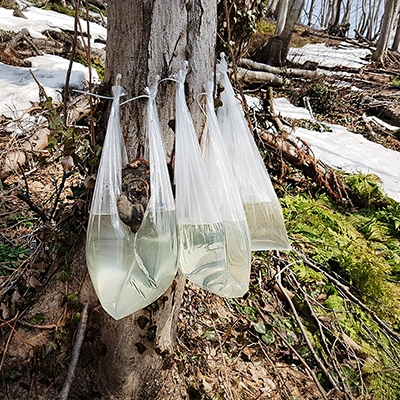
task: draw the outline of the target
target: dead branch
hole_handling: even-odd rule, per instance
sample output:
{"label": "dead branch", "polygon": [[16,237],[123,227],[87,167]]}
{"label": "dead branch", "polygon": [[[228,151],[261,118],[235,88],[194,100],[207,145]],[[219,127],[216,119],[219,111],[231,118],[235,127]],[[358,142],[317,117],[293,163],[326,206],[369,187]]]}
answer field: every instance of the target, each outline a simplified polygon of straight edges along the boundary
{"label": "dead branch", "polygon": [[288,295],[283,287],[281,282],[276,278],[276,282],[281,291],[285,295],[286,299],[290,306],[297,323],[301,331],[305,341],[312,355],[318,366],[322,371],[327,379],[338,394],[342,392],[334,380],[331,375],[326,368],[324,364],[317,354],[309,339],[302,322],[293,303],[291,299]]}
{"label": "dead branch", "polygon": [[259,71],[253,71],[238,67],[237,70],[237,77],[238,79],[248,83],[267,83],[274,87],[280,87],[284,86],[284,79],[276,75],[267,72]]}
{"label": "dead branch", "polygon": [[302,254],[296,251],[296,252],[303,260],[306,264],[315,270],[323,274],[329,281],[334,283],[352,302],[371,315],[371,319],[384,331],[392,337],[396,342],[400,344],[400,335],[395,332],[389,327],[387,323],[383,321],[377,316],[375,312],[368,307],[350,292],[349,288],[336,279],[331,275],[324,270],[308,259]]}
{"label": "dead branch", "polygon": [[[321,394],[323,399],[327,400],[328,398],[326,393],[314,372],[303,358],[297,351],[285,338],[279,331],[278,329],[273,328],[273,332],[278,336],[300,361],[315,383],[319,390]],[[255,306],[263,321],[268,323],[269,322],[265,315],[259,307],[255,304],[252,304]]]}
{"label": "dead branch", "polygon": [[320,71],[314,70],[310,70],[287,68],[280,68],[271,66],[267,64],[255,62],[255,61],[245,58],[241,58],[238,62],[239,65],[248,69],[253,70],[266,72],[277,75],[286,75],[294,77],[311,78],[317,78],[324,75],[324,73]]}
{"label": "dead branch", "polygon": [[[299,169],[307,176],[315,180],[319,187],[324,187],[328,194],[333,199],[339,204],[346,208],[353,206],[340,175],[329,167],[316,160],[308,153],[301,149],[291,140],[282,136],[279,137],[260,128],[257,128],[259,136],[269,148],[281,152],[283,158],[288,162]],[[304,141],[303,145],[307,145]]]}
{"label": "dead branch", "polygon": [[75,371],[79,358],[81,348],[83,341],[87,323],[88,315],[88,305],[86,302],[81,313],[81,317],[78,328],[77,335],[72,355],[71,363],[68,370],[68,374],[62,390],[59,397],[60,400],[67,400],[71,385],[74,377]]}
{"label": "dead branch", "polygon": [[48,325],[39,325],[27,322],[27,321],[22,320],[18,320],[18,323],[22,325],[30,328],[39,329],[49,330],[58,328],[58,326],[54,324]]}

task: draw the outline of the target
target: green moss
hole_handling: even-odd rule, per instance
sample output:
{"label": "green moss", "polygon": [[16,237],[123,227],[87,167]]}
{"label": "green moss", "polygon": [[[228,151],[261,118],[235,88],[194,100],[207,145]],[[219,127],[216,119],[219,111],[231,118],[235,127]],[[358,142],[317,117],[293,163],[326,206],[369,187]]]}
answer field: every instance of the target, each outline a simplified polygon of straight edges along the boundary
{"label": "green moss", "polygon": [[336,209],[326,196],[321,196],[317,199],[311,199],[302,194],[292,197],[288,196],[282,201],[284,212],[287,217],[286,225],[290,235],[308,241],[311,245],[303,245],[305,249],[312,258],[338,273],[351,283],[357,289],[353,292],[384,318],[400,318],[399,299],[400,288],[390,283],[388,279],[398,274],[398,261],[400,257],[400,250],[394,225],[400,222],[386,207],[385,211],[362,210],[358,213],[348,214]]}
{"label": "green moss", "polygon": [[275,31],[276,28],[274,24],[268,23],[265,21],[261,21],[258,25],[257,29],[257,33],[262,34],[269,35],[273,35]]}
{"label": "green moss", "polygon": [[44,9],[53,11],[71,16],[73,16],[75,15],[75,11],[74,10],[71,6],[63,7],[61,3],[55,2],[56,3],[48,2],[44,8]]}

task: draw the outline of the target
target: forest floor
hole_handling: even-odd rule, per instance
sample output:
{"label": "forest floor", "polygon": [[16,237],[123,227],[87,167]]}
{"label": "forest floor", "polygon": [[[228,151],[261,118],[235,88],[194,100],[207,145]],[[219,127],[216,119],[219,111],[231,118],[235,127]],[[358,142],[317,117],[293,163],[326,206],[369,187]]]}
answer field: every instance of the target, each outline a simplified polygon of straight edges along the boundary
{"label": "forest floor", "polygon": [[[337,206],[315,182],[283,159],[277,150],[264,157],[277,192],[281,198],[288,229],[293,245],[293,252],[253,252],[250,290],[243,298],[228,300],[215,296],[187,282],[179,318],[177,345],[170,357],[170,373],[156,399],[169,399],[180,391],[181,399],[305,399],[395,399],[400,392],[397,383],[400,374],[398,313],[400,260],[399,232],[400,224],[400,209],[379,192],[379,184],[372,177],[366,180],[369,207],[355,207],[351,213]],[[70,341],[79,322],[78,298],[81,282],[67,283],[76,279],[68,268],[78,238],[85,234],[86,206],[80,197],[92,187],[91,177],[70,173],[67,155],[63,154],[64,163],[60,165],[61,147],[70,141],[56,132],[44,148],[38,151],[29,150],[25,169],[6,173],[1,182],[0,217],[0,297],[2,316],[0,320],[0,399],[52,398],[45,394],[57,392],[64,382],[70,359]],[[399,127],[400,65],[398,53],[391,53],[385,66],[368,65],[356,74],[342,78],[362,90],[362,95],[348,88],[337,89],[329,86],[329,79],[319,80],[292,79],[288,87],[276,90],[275,96],[285,96],[297,105],[306,94],[311,98],[315,117],[326,122],[341,123],[353,131],[396,151],[400,150],[400,134],[381,125],[364,122],[363,114],[375,115]],[[35,300],[54,277],[65,283],[64,308],[52,312],[64,315],[59,321],[35,309]],[[314,42],[338,46],[342,40],[305,27],[297,27],[293,40],[295,47]],[[3,118],[0,122],[0,151],[3,157],[20,149],[22,140],[16,140],[7,129],[11,119]],[[52,124],[59,116],[59,110],[41,102],[30,111],[31,115],[44,115]],[[352,257],[361,258],[361,253],[369,253],[372,258],[359,261],[363,268],[372,268],[369,272],[358,270]],[[251,56],[256,61],[257,46],[269,35],[258,35]],[[95,330],[94,315],[101,312],[100,306],[92,310],[88,329]],[[249,85],[244,90],[261,96],[263,88]],[[289,125],[306,123],[285,119]],[[352,250],[350,242],[359,243],[358,248]],[[260,141],[260,150],[265,155],[265,145]],[[388,207],[395,209],[398,214],[389,214]],[[50,220],[58,221],[52,228],[48,224]],[[88,149],[87,158],[96,158]],[[356,214],[363,208],[369,209],[362,214]],[[345,226],[348,230],[345,235],[340,229]],[[332,237],[324,237],[327,230]]]}

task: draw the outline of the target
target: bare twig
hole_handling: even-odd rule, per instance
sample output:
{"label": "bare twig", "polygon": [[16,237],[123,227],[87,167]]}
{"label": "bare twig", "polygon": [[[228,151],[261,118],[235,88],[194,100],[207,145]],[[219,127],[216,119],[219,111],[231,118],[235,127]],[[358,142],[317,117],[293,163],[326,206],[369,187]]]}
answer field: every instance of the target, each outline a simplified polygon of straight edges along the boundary
{"label": "bare twig", "polygon": [[291,308],[294,316],[301,331],[305,341],[311,353],[317,364],[324,374],[327,379],[331,384],[334,389],[339,393],[341,392],[340,388],[339,388],[334,380],[331,375],[326,368],[324,364],[317,354],[309,339],[302,322],[293,303],[291,299],[286,292],[279,280],[275,280],[278,286],[285,297]]}
{"label": "bare twig", "polygon": [[[68,374],[62,390],[59,397],[60,400],[67,400],[71,385],[74,377],[75,371],[79,358],[80,351],[83,341],[87,323],[88,315],[88,305],[86,302],[81,313],[81,317],[78,328],[77,335],[72,355],[71,363],[68,370]],[[79,0],[76,1],[79,2]]]}
{"label": "bare twig", "polygon": [[63,98],[64,104],[64,125],[68,124],[67,123],[67,112],[68,94],[68,90],[71,73],[76,50],[77,39],[78,29],[79,14],[80,0],[76,0],[75,7],[75,13],[74,32],[69,65],[66,76],[66,80],[64,88]]}
{"label": "bare twig", "polygon": [[15,321],[11,330],[8,338],[4,349],[3,352],[1,361],[0,366],[0,372],[1,372],[3,367],[7,351],[8,351],[9,344],[10,342],[15,329],[15,326],[17,322],[17,316],[15,317]]}
{"label": "bare twig", "polygon": [[[87,31],[87,37],[88,37],[87,41],[86,52],[87,61],[89,70],[89,93],[93,92],[92,91],[92,75],[91,56],[90,37],[91,39],[90,33],[89,10],[89,4],[88,0],[85,1],[86,8]],[[95,143],[94,118],[93,113],[94,115],[93,104],[93,97],[89,95],[90,113],[90,119],[91,141],[91,145],[94,147]],[[82,41],[84,42],[83,36]]]}
{"label": "bare twig", "polygon": [[63,175],[61,183],[59,188],[58,189],[56,197],[54,202],[52,211],[50,215],[50,219],[51,221],[54,217],[55,213],[57,209],[57,205],[64,187],[65,185],[66,179],[68,175],[68,173],[64,171],[63,170]]}

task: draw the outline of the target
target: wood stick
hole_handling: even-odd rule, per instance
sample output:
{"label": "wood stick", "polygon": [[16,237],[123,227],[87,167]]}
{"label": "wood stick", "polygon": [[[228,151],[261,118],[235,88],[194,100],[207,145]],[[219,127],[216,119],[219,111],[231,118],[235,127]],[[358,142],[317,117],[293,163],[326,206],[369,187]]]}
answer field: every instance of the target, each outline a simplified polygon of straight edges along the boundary
{"label": "wood stick", "polygon": [[253,71],[238,67],[237,70],[237,77],[238,79],[248,83],[267,83],[271,86],[276,87],[280,87],[284,86],[284,79],[281,77],[267,72],[259,71]]}
{"label": "wood stick", "polygon": [[315,78],[326,75],[320,71],[314,70],[308,70],[288,68],[280,68],[271,66],[267,64],[259,63],[249,59],[245,58],[241,58],[237,63],[241,66],[253,70],[262,71],[278,75],[287,75],[297,77]]}
{"label": "wood stick", "polygon": [[71,385],[74,377],[75,371],[79,358],[80,351],[83,341],[87,323],[88,315],[88,305],[89,304],[85,303],[82,310],[81,315],[81,319],[79,323],[75,344],[73,350],[72,356],[71,363],[68,370],[68,374],[62,390],[59,397],[60,400],[67,400]]}

